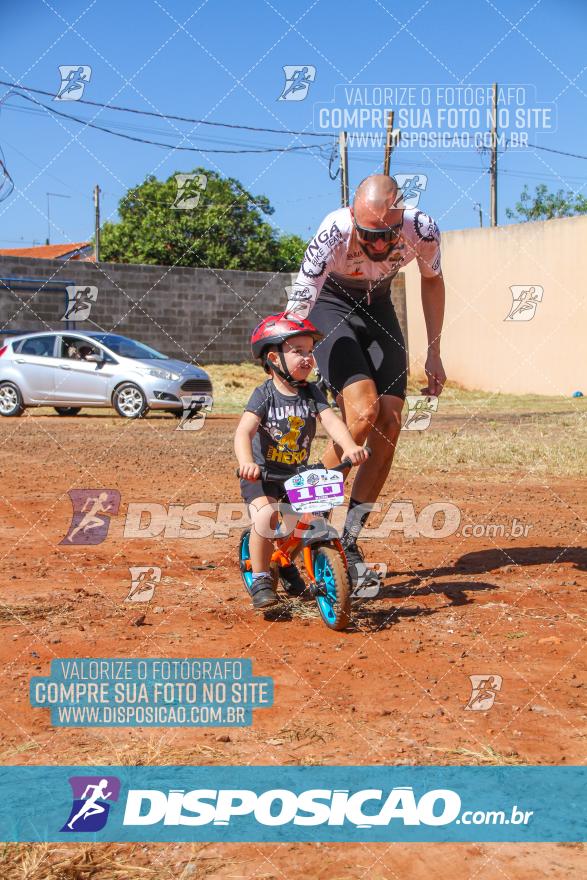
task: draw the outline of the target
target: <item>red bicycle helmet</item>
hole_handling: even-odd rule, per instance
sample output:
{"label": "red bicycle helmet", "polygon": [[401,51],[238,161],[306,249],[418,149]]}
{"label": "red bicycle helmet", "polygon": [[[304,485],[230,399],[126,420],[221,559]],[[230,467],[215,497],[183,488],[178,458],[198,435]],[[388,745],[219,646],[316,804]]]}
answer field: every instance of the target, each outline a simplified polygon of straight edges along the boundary
{"label": "red bicycle helmet", "polygon": [[[284,312],[268,316],[262,320],[252,333],[251,340],[251,349],[254,358],[262,360],[265,371],[269,372],[265,356],[267,348],[273,345],[280,346],[287,340],[297,336],[306,335],[312,336],[315,342],[322,340],[324,336],[308,319],[304,319],[294,315],[286,316]],[[283,368],[283,372],[277,368],[277,372],[285,379],[294,385],[298,384],[289,373],[284,362],[283,355],[280,350],[280,358]],[[304,382],[300,384],[308,384]]]}
{"label": "red bicycle helmet", "polygon": [[253,332],[251,338],[251,346],[253,357],[261,359],[266,348],[271,345],[279,345],[288,339],[302,335],[311,335],[315,341],[323,340],[323,334],[307,319],[303,319],[293,315],[286,317],[284,313],[271,315],[263,319]]}

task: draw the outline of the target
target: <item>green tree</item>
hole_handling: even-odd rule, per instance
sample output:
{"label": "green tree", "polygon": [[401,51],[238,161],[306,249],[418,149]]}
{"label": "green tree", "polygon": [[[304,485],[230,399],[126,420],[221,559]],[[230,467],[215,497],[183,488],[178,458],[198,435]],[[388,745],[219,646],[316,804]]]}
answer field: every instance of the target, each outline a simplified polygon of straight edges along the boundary
{"label": "green tree", "polygon": [[299,270],[306,247],[306,242],[298,236],[293,234],[282,235],[278,243],[278,267],[279,271],[288,272],[296,272]]}
{"label": "green tree", "polygon": [[[164,182],[150,176],[141,184],[128,192],[119,203],[120,222],[107,222],[102,226],[100,258],[104,261],[267,271],[294,271],[297,266],[290,269],[296,236],[285,236],[281,240],[264,217],[272,214],[274,210],[265,196],[252,196],[235,178],[223,178],[215,172],[197,167],[190,174],[196,175],[195,183],[178,195],[178,183],[174,174]],[[198,204],[188,209],[178,207],[188,198],[195,198]]]}
{"label": "green tree", "polygon": [[549,192],[545,184],[536,185],[534,196],[530,193],[526,184],[514,209],[506,208],[506,216],[510,219],[525,221],[547,220],[558,217],[565,217],[587,213],[587,198],[569,191],[565,192],[561,189],[556,192]]}

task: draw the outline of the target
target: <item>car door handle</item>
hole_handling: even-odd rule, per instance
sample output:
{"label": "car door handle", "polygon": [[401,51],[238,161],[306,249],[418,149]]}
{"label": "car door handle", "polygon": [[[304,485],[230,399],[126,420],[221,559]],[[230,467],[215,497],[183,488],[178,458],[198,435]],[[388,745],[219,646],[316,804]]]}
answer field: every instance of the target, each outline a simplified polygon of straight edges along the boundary
{"label": "car door handle", "polygon": [[15,358],[15,362],[18,363],[26,363],[25,359],[21,358]]}
{"label": "car door handle", "polygon": [[60,365],[60,369],[65,370],[70,370],[73,368],[69,365]]}

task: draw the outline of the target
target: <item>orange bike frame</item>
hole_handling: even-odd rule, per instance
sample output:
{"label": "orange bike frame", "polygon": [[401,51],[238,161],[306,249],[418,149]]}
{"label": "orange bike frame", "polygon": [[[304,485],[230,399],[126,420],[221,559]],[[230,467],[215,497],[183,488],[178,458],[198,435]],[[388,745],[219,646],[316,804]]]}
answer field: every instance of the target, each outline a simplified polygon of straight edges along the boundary
{"label": "orange bike frame", "polygon": [[[311,513],[303,513],[297,522],[295,527],[289,535],[283,538],[276,538],[275,543],[276,547],[272,555],[271,562],[276,563],[280,566],[286,566],[292,563],[292,557],[302,542],[302,538],[299,533],[310,528],[315,516]],[[307,574],[311,581],[314,581],[314,576],[311,547],[305,546],[303,549],[303,558]],[[341,543],[339,539],[331,539],[329,543],[339,552],[346,567],[346,557]]]}

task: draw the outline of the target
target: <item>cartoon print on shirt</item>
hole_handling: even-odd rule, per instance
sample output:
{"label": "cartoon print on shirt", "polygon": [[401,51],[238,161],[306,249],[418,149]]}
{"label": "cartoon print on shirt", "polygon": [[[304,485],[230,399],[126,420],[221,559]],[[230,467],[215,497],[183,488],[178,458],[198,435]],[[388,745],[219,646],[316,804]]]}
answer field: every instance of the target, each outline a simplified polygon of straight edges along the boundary
{"label": "cartoon print on shirt", "polygon": [[290,426],[290,430],[282,436],[278,442],[278,448],[281,450],[288,449],[294,451],[299,451],[298,441],[302,429],[305,424],[304,419],[294,416],[289,416],[288,421]]}

